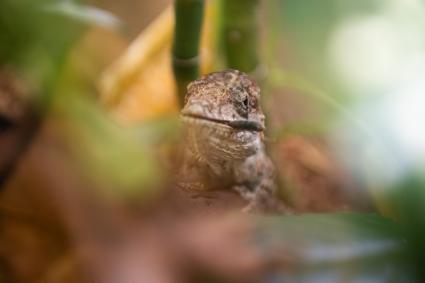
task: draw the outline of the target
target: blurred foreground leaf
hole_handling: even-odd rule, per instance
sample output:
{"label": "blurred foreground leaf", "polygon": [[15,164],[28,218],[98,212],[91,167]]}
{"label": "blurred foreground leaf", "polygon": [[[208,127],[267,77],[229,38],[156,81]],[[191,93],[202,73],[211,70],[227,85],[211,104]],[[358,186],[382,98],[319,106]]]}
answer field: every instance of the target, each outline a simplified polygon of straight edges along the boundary
{"label": "blurred foreground leaf", "polygon": [[284,262],[284,268],[272,275],[264,282],[410,282],[414,279],[410,269],[407,253],[407,246],[400,225],[392,221],[374,214],[352,214],[322,214],[291,216],[284,217],[274,216],[262,219],[258,233],[258,241],[263,247],[266,255]]}
{"label": "blurred foreground leaf", "polygon": [[38,94],[42,95],[45,100],[48,92],[54,92],[55,85],[66,62],[68,53],[75,42],[89,25],[98,25],[110,28],[117,28],[120,23],[115,17],[108,13],[92,7],[74,1],[44,0],[35,1],[31,0],[5,0],[0,2],[0,65],[7,65],[23,73],[31,83]]}
{"label": "blurred foreground leaf", "polygon": [[165,117],[140,124],[136,127],[122,126],[115,122],[95,104],[91,100],[80,97],[65,96],[61,99],[59,111],[63,115],[65,129],[71,143],[71,147],[79,165],[91,179],[109,194],[127,197],[146,197],[155,192],[151,190],[156,188],[166,180],[166,172],[163,168],[164,164],[164,152],[169,144],[175,142],[178,131],[177,120],[174,116]]}
{"label": "blurred foreground leaf", "polygon": [[[98,23],[106,24],[111,22],[113,17],[97,10],[71,1],[49,0],[22,0],[18,1],[12,0],[5,0],[0,2],[0,70],[12,73],[14,77],[19,78],[19,86],[25,89],[25,113],[28,117],[12,128],[16,134],[6,136],[3,140],[10,141],[7,146],[3,146],[0,150],[0,154],[6,158],[0,169],[0,182],[6,182],[9,176],[13,174],[15,166],[38,131],[46,113],[49,109],[53,97],[60,92],[62,82],[60,79],[67,61],[70,49],[85,29],[87,24]],[[6,88],[1,94],[0,100],[7,102],[17,92]]]}
{"label": "blurred foreground leaf", "polygon": [[90,25],[97,25],[112,29],[117,29],[122,26],[122,22],[112,14],[108,12],[89,5],[84,5],[78,4],[73,1],[59,1],[61,2],[46,5],[43,9],[46,12],[59,15],[62,15],[69,18],[75,22],[79,22]]}

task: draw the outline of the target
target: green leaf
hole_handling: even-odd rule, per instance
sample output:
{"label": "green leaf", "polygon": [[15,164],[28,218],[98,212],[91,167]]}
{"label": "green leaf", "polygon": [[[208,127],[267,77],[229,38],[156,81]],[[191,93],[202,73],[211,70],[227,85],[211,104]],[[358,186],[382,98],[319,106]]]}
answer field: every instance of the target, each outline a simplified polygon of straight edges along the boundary
{"label": "green leaf", "polygon": [[72,1],[62,1],[58,3],[49,4],[44,6],[42,10],[46,12],[64,16],[69,18],[74,21],[79,22],[90,25],[96,25],[112,29],[118,29],[122,27],[123,23],[116,17],[112,14],[108,12],[89,5],[84,5],[78,4]]}
{"label": "green leaf", "polygon": [[135,127],[124,126],[117,123],[99,108],[97,104],[80,93],[75,93],[71,91],[63,90],[56,104],[57,108],[57,113],[61,113],[62,129],[64,129],[67,136],[72,142],[70,146],[73,155],[78,166],[89,180],[96,184],[103,194],[113,197],[143,200],[155,196],[162,184],[167,178],[167,172],[164,168],[160,158],[161,150],[166,148],[175,141],[178,135],[177,116],[171,116],[143,123]]}
{"label": "green leaf", "polygon": [[374,214],[360,214],[343,213],[339,214],[311,214],[295,216],[274,216],[261,219],[260,229],[258,231],[258,240],[266,256],[282,261],[285,267],[278,270],[272,276],[274,282],[412,282],[412,274],[409,269],[408,257],[406,257],[406,243],[399,225],[392,221]]}

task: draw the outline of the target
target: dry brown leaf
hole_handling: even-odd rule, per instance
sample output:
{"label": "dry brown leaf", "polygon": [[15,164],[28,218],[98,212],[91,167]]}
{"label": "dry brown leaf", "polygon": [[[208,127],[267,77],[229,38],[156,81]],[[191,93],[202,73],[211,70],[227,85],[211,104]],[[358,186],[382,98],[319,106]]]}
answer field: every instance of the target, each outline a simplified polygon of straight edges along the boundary
{"label": "dry brown leaf", "polygon": [[[174,26],[174,18],[172,7],[167,7],[130,45],[121,57],[104,72],[99,81],[99,88],[101,95],[101,100],[110,110],[117,119],[126,124],[134,123],[161,116],[170,113],[174,113],[178,110],[176,92],[176,88],[172,71],[171,54],[172,35]],[[213,1],[207,3],[205,22],[202,33],[201,52],[201,73],[211,72],[214,60],[215,30],[214,31],[217,10]]]}

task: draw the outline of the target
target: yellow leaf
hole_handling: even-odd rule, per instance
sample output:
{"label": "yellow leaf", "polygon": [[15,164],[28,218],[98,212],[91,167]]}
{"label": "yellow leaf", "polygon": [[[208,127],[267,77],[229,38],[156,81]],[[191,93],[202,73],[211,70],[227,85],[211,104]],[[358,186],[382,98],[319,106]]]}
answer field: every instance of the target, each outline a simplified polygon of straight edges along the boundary
{"label": "yellow leaf", "polygon": [[[172,71],[171,60],[171,49],[174,26],[174,14],[170,5],[135,39],[117,61],[107,68],[100,78],[99,85],[101,100],[118,120],[126,124],[130,124],[144,121],[178,111],[176,88]],[[215,31],[217,15],[217,9],[215,1],[208,1],[202,34],[201,51],[201,73],[211,72],[214,64],[215,44]]]}

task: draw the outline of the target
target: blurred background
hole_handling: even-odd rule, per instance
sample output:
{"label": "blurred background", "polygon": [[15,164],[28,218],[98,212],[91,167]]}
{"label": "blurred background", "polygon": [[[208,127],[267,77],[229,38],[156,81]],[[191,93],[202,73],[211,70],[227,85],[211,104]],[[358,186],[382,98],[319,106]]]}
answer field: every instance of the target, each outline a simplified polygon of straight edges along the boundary
{"label": "blurred background", "polygon": [[1,0],[0,5],[0,282],[420,282],[423,278],[425,223],[424,167],[425,163],[424,97],[425,91],[425,2],[418,0],[377,0],[361,1],[339,0],[306,1],[288,0],[205,0],[200,54],[202,74],[234,67],[246,72],[259,82],[262,90],[262,105],[267,118],[266,147],[276,166],[280,196],[290,210],[290,215],[251,215],[240,213],[240,203],[223,193],[206,205],[176,191],[174,179],[180,138],[177,97],[178,93],[171,66],[174,16],[172,10],[173,1],[143,1]]}

